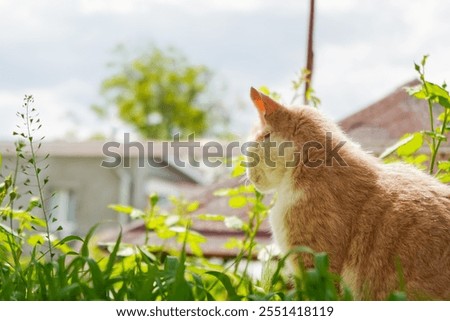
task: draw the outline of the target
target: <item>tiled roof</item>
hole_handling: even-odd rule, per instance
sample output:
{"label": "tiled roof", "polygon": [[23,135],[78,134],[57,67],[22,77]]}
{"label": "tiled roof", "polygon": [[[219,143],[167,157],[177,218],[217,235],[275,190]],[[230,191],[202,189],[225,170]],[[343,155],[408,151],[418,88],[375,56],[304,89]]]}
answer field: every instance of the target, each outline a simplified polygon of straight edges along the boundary
{"label": "tiled roof", "polygon": [[395,91],[378,101],[340,121],[340,126],[352,139],[361,144],[364,148],[375,149],[382,147],[386,147],[395,142],[405,134],[429,128],[429,119],[427,103],[423,100],[418,100],[408,95],[404,88],[414,86],[419,84],[418,80],[413,80],[396,89]]}

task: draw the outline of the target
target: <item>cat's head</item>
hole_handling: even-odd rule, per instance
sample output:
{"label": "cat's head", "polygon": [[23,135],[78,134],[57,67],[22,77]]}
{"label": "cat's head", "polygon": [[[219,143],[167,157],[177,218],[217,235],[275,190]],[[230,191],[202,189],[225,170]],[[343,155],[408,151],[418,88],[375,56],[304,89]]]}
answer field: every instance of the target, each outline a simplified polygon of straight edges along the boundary
{"label": "cat's head", "polygon": [[251,87],[250,95],[259,115],[259,122],[252,138],[253,142],[247,149],[247,176],[259,191],[266,193],[274,191],[284,182],[292,181],[293,173],[299,166],[304,166],[305,162],[313,166],[325,163],[321,159],[325,159],[323,147],[326,143],[326,134],[328,129],[335,130],[332,125],[322,114],[312,107],[287,108],[266,95]]}

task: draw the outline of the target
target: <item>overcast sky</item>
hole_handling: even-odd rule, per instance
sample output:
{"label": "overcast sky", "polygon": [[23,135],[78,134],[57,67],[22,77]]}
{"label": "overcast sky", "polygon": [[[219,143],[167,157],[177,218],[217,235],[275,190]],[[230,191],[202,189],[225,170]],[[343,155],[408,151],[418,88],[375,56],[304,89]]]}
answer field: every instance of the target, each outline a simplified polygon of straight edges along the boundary
{"label": "overcast sky", "polygon": [[[20,106],[24,94],[33,94],[44,124],[45,134],[53,139],[61,139],[73,135],[79,138],[85,138],[98,131],[99,123],[90,109],[91,104],[101,102],[98,93],[100,82],[111,73],[106,64],[114,59],[113,49],[120,43],[133,52],[140,52],[153,43],[160,47],[175,46],[194,63],[205,64],[215,72],[217,83],[224,83],[228,89],[215,93],[226,107],[232,109],[235,116],[232,129],[242,135],[257,117],[248,98],[249,87],[265,85],[289,98],[291,81],[305,62],[305,54],[308,1],[244,0],[240,1],[220,0],[75,0],[70,1],[50,0],[24,0],[16,1],[0,0],[0,139],[8,139],[16,124],[15,113]],[[420,61],[423,54],[430,54],[428,73],[432,81],[439,82],[450,79],[450,2],[445,0],[377,0],[317,0],[314,88],[322,101],[321,108],[334,119],[338,120],[366,106],[415,77],[413,62]]]}

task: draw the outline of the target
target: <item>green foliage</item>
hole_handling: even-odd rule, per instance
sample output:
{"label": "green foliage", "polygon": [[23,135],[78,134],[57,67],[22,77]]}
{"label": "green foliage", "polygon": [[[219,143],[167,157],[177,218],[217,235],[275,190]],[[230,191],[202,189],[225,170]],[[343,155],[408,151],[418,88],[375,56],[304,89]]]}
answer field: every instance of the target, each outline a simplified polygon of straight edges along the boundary
{"label": "green foliage", "polygon": [[400,156],[407,156],[411,155],[415,153],[422,147],[423,143],[423,134],[420,132],[417,133],[405,135],[407,136],[403,139],[407,139],[407,141],[397,148],[397,154]]}
{"label": "green foliage", "polygon": [[[296,78],[292,81],[292,85],[291,90],[292,88],[293,95],[290,101],[290,105],[299,104],[303,104],[303,102],[299,102],[299,99],[303,97],[302,90],[305,84],[305,82],[309,82],[308,76],[310,73],[308,70],[303,68],[298,74]],[[306,93],[306,97],[308,101],[312,106],[317,108],[321,103],[320,99],[316,96],[314,88],[310,86]],[[269,96],[275,100],[281,100],[281,95],[277,92],[271,90],[266,86],[261,86],[257,89],[264,94]]]}
{"label": "green foliage", "polygon": [[[308,77],[311,73],[312,72],[305,68],[302,68],[296,79],[292,81],[292,87],[294,94],[292,98],[291,103],[292,104],[296,103],[297,101],[301,96],[301,88],[305,85],[306,81],[310,83],[310,80]],[[321,103],[320,99],[316,96],[315,90],[313,88],[310,84],[305,94],[305,95],[307,102],[311,103],[312,105],[313,106],[317,108],[320,104]]]}
{"label": "green foliage", "polygon": [[279,100],[281,99],[281,95],[278,93],[274,91],[272,91],[266,86],[260,86],[258,89],[259,91],[275,100]]}
{"label": "green foliage", "polygon": [[[16,160],[12,173],[5,177],[3,182],[0,186],[0,217],[3,221],[7,221],[9,225],[3,225],[2,231],[7,234],[0,236],[0,240],[5,241],[4,249],[11,255],[15,262],[18,262],[22,253],[22,247],[27,243],[33,244],[39,243],[46,246],[39,253],[42,257],[49,254],[51,261],[54,255],[54,248],[52,241],[50,230],[50,224],[56,222],[56,218],[53,217],[51,210],[46,207],[46,200],[43,193],[43,188],[48,184],[48,177],[44,176],[42,171],[49,166],[44,163],[48,156],[38,160],[36,155],[40,148],[44,137],[37,139],[35,137],[38,133],[42,125],[37,113],[36,109],[32,106],[34,102],[33,97],[26,95],[21,110],[16,113],[20,122],[17,130],[12,135],[19,138],[15,145],[16,149]],[[28,205],[26,209],[16,209],[14,205],[17,200],[22,196],[19,191],[18,176],[21,171],[27,179],[22,183],[28,189],[25,193],[31,195]],[[24,236],[29,231],[34,231],[38,233],[28,240]],[[35,197],[32,193],[31,185],[37,187],[38,194]],[[39,214],[43,219],[39,218]]]}
{"label": "green foliage", "polygon": [[193,65],[188,62],[185,57],[173,49],[163,50],[154,47],[149,53],[143,54],[129,61],[119,65],[115,74],[104,80],[101,86],[101,92],[106,99],[106,104],[102,106],[93,106],[93,110],[100,116],[107,116],[110,108],[116,109],[118,117],[126,123],[130,125],[141,135],[146,138],[161,139],[168,139],[179,132],[183,137],[194,132],[198,135],[205,133],[213,122],[217,126],[225,123],[225,118],[217,103],[213,104],[204,98],[211,81],[211,73],[204,65]]}
{"label": "green foliage", "polygon": [[[450,95],[446,88],[446,83],[440,86],[427,80],[425,76],[425,67],[428,56],[424,56],[420,64],[414,64],[415,68],[419,75],[420,84],[414,87],[406,88],[406,90],[409,94],[417,99],[426,101],[428,106],[430,126],[429,130],[423,130],[419,132],[408,134],[401,138],[399,142],[385,150],[380,156],[388,161],[395,160],[394,154],[403,161],[417,166],[422,169],[426,168],[425,164],[428,162],[428,170],[429,174],[433,175],[445,183],[450,182],[450,168],[447,160],[439,160],[439,151],[443,142],[447,142],[447,136],[450,129],[449,123]],[[424,144],[428,145],[430,152],[430,157],[421,151]],[[435,172],[436,166],[438,170]]]}

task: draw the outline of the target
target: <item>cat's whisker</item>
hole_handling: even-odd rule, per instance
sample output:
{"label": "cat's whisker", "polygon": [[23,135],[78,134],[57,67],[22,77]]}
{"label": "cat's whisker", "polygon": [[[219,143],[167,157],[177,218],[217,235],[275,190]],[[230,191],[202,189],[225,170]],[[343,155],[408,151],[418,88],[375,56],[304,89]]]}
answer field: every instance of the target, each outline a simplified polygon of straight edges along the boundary
{"label": "cat's whisker", "polygon": [[240,183],[243,184],[247,184],[249,183],[249,179],[248,179],[247,175],[243,175],[239,180]]}

